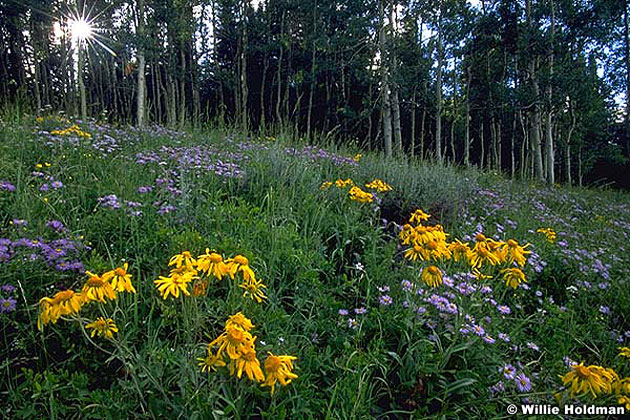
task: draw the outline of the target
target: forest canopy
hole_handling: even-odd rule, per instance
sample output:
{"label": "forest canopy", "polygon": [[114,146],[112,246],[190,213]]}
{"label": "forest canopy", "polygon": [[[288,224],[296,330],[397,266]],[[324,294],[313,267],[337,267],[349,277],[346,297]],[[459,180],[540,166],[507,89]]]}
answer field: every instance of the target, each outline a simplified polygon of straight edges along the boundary
{"label": "forest canopy", "polygon": [[627,98],[630,91],[630,63],[627,2],[611,0],[471,1],[313,0],[297,1],[275,0],[99,0],[95,1],[37,0],[0,0],[0,105],[5,108],[16,107],[41,115],[57,112],[123,124],[183,126],[227,125],[245,132],[268,134],[284,129],[301,138],[330,138],[393,154],[403,154],[504,172],[514,177],[573,184],[613,182],[622,187],[630,187],[630,115]]}

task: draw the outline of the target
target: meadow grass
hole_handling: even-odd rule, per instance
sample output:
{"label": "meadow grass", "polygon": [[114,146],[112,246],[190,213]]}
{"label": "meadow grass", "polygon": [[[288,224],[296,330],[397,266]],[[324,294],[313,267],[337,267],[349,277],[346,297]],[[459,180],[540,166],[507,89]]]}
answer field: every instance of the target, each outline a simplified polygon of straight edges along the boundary
{"label": "meadow grass", "polygon": [[[629,360],[619,356],[618,348],[630,342],[628,236],[630,232],[630,196],[620,192],[545,186],[507,180],[498,175],[399,157],[388,159],[373,152],[356,159],[357,149],[299,145],[285,138],[247,138],[225,131],[176,132],[157,127],[139,130],[86,123],[79,127],[91,136],[51,134],[72,124],[63,118],[23,119],[0,126],[0,191],[0,283],[2,334],[0,389],[5,417],[90,418],[321,418],[491,418],[504,416],[506,405],[524,401],[557,404],[556,392],[563,403],[594,401],[592,396],[568,396],[559,377],[570,371],[571,361],[613,368],[622,379],[630,374]],[[515,289],[506,286],[498,266],[483,270],[491,279],[470,277],[470,267],[448,260],[437,264],[444,273],[444,285],[431,289],[420,278],[425,264],[406,260],[398,232],[418,207],[431,214],[428,225],[442,224],[450,242],[456,238],[473,243],[477,232],[498,240],[515,239],[532,251],[524,270],[528,281]],[[208,343],[222,333],[226,318],[240,311],[253,321],[257,355],[263,361],[268,352],[297,356],[294,373],[298,375],[287,387],[277,385],[274,394],[245,377],[237,379],[224,366],[209,374],[200,371],[197,358],[203,358]],[[228,257],[243,254],[266,287],[262,304],[242,295],[242,290],[231,280],[211,281],[204,296],[161,299],[153,280],[168,275],[170,258],[184,250],[200,256],[208,248]],[[66,289],[80,290],[87,279],[86,271],[101,274],[127,263],[137,293],[119,293],[117,299],[84,306],[79,313],[36,329],[40,299]],[[376,194],[373,203],[351,201],[345,188],[320,189],[323,182],[349,178],[361,186],[379,177],[394,190]],[[100,316],[113,318],[118,328],[112,339],[90,335],[84,326]],[[623,392],[602,392],[595,401],[601,405],[616,405]],[[558,235],[553,244],[536,230],[550,226]]]}

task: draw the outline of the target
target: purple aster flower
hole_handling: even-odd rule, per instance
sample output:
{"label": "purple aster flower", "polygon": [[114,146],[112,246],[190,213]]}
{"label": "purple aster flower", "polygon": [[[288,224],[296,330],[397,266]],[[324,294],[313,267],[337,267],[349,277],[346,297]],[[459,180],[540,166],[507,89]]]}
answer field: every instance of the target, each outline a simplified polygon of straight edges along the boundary
{"label": "purple aster flower", "polygon": [[360,307],[362,308],[355,308],[354,310],[355,314],[365,314],[367,311],[368,310],[364,307]]}
{"label": "purple aster flower", "polygon": [[9,297],[8,299],[0,298],[0,313],[9,313],[15,311],[17,302],[13,297]]}
{"label": "purple aster flower", "polygon": [[418,307],[416,311],[418,315],[419,315],[423,314],[427,312],[427,309],[425,307],[421,306],[419,307]]}
{"label": "purple aster flower", "polygon": [[490,336],[489,335],[485,335],[482,339],[483,339],[483,341],[489,344],[493,344],[496,343],[496,340]]}
{"label": "purple aster flower", "polygon": [[500,371],[498,372],[502,372],[505,378],[508,379],[514,379],[516,376],[516,369],[513,365],[509,364],[508,364],[498,370]]}
{"label": "purple aster flower", "polygon": [[540,350],[538,346],[535,343],[531,342],[527,342],[526,345],[527,347],[536,351],[538,351]]}
{"label": "purple aster flower", "polygon": [[498,333],[498,338],[505,342],[510,342],[510,336],[504,333]]}
{"label": "purple aster flower", "polygon": [[519,373],[514,380],[516,384],[516,385],[520,392],[527,392],[531,391],[532,388],[530,379],[523,373]]}
{"label": "purple aster flower", "polygon": [[173,212],[175,209],[175,207],[167,204],[162,206],[158,209],[157,213],[161,215],[167,214]]}
{"label": "purple aster flower", "polygon": [[23,227],[28,225],[28,221],[27,221],[23,219],[12,219],[11,224],[12,224],[17,227]]}
{"label": "purple aster flower", "polygon": [[407,280],[403,280],[401,283],[401,285],[404,291],[409,292],[411,292],[413,287],[413,285],[411,281]]}
{"label": "purple aster flower", "polygon": [[56,190],[61,188],[63,187],[63,183],[60,181],[56,180],[51,183],[51,187]]}
{"label": "purple aster flower", "polygon": [[0,181],[0,190],[4,190],[10,192],[14,192],[16,188],[15,187],[14,185],[8,182],[4,181]]}
{"label": "purple aster flower", "polygon": [[45,183],[41,185],[39,189],[40,192],[45,192],[49,191],[50,188],[48,184],[46,183]]}
{"label": "purple aster flower", "polygon": [[339,309],[338,312],[339,315],[343,316],[347,316],[348,314],[348,310],[346,309]]}
{"label": "purple aster flower", "polygon": [[393,303],[393,299],[388,295],[382,295],[379,299],[379,303],[384,306],[388,306],[392,304]]}
{"label": "purple aster flower", "polygon": [[5,284],[1,286],[0,289],[1,290],[6,293],[12,293],[16,290],[15,286],[14,286],[10,284]]}
{"label": "purple aster flower", "polygon": [[489,388],[489,391],[491,395],[497,395],[495,394],[503,393],[505,389],[503,381],[499,381],[498,383],[494,385]]}
{"label": "purple aster flower", "polygon": [[138,193],[143,194],[150,192],[154,189],[153,188],[152,186],[141,186],[137,188]]}
{"label": "purple aster flower", "polygon": [[599,312],[605,315],[610,314],[611,312],[609,307],[607,306],[601,305],[599,308]]}
{"label": "purple aster flower", "polygon": [[484,336],[485,335],[485,331],[483,327],[480,325],[474,325],[472,326],[472,330],[476,335],[480,336]]}
{"label": "purple aster flower", "polygon": [[390,291],[390,287],[388,286],[384,286],[380,287],[380,285],[378,288],[379,292],[384,293]]}
{"label": "purple aster flower", "polygon": [[58,233],[61,233],[65,231],[65,227],[64,227],[63,223],[58,220],[52,220],[48,222],[47,221],[46,226]]}
{"label": "purple aster flower", "polygon": [[498,307],[497,305],[497,310],[502,314],[506,315],[511,313],[511,310],[508,306],[504,305],[499,305]]}

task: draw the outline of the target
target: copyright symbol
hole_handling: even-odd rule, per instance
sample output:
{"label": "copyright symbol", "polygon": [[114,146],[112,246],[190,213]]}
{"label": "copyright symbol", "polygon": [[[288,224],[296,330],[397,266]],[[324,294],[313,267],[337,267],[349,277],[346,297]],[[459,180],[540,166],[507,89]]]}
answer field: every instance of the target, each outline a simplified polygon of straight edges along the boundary
{"label": "copyright symbol", "polygon": [[511,404],[507,406],[507,412],[509,415],[513,415],[517,413],[518,411],[517,405]]}

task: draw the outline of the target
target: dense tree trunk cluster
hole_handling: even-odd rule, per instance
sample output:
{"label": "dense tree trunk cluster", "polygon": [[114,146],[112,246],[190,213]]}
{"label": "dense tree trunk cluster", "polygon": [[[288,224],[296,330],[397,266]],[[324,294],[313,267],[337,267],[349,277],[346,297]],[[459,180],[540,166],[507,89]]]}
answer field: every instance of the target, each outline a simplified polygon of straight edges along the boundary
{"label": "dense tree trunk cluster", "polygon": [[[630,43],[627,2],[556,0],[486,0],[474,3],[461,0],[303,0],[98,0],[91,2],[60,0],[33,0],[28,3],[0,0],[0,103],[27,105],[39,113],[56,112],[137,124],[157,123],[180,127],[211,122],[234,126],[245,132],[267,133],[286,128],[298,136],[331,136],[385,151],[490,169],[549,182],[578,182],[604,157],[613,155],[626,162],[630,154],[630,75]],[[71,19],[83,15],[91,19],[96,36],[82,48],[72,39]]]}

